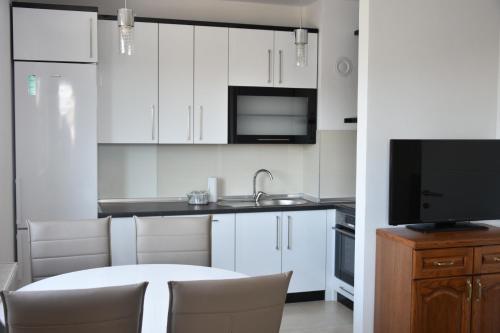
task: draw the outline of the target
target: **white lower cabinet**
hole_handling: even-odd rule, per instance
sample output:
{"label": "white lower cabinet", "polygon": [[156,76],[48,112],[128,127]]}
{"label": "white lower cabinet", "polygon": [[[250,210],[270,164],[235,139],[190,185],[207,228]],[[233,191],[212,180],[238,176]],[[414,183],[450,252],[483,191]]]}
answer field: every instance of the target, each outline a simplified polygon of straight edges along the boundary
{"label": "white lower cabinet", "polygon": [[281,212],[272,212],[270,213],[248,213],[236,214],[236,271],[247,275],[254,276],[273,274],[281,272]]}
{"label": "white lower cabinet", "polygon": [[326,211],[299,211],[295,212],[283,212],[283,237],[282,260],[282,272],[290,271],[294,271],[288,292],[300,292],[326,290],[326,235],[327,231],[326,224],[327,216]]}
{"label": "white lower cabinet", "polygon": [[133,217],[129,217],[125,218],[113,218],[111,222],[110,231],[111,261],[112,266],[124,265],[134,265],[137,263],[136,248],[136,232],[135,221]]}
{"label": "white lower cabinet", "polygon": [[235,214],[222,214],[220,215],[214,215],[212,221],[212,247],[211,254],[212,256],[211,261],[212,267],[234,271],[235,269]]}
{"label": "white lower cabinet", "polygon": [[253,276],[271,274],[289,271],[294,272],[288,292],[301,292],[325,290],[326,256],[326,223],[327,215],[325,210],[313,211],[258,213],[236,214],[236,271]]}

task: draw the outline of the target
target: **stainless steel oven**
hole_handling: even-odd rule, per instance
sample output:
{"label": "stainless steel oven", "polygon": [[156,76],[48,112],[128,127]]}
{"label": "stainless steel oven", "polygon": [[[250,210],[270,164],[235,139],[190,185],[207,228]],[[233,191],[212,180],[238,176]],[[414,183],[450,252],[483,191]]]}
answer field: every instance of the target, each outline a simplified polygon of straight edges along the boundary
{"label": "stainless steel oven", "polygon": [[335,276],[342,281],[351,286],[354,286],[354,274],[355,252],[355,216],[346,212],[338,211],[337,213],[335,231]]}

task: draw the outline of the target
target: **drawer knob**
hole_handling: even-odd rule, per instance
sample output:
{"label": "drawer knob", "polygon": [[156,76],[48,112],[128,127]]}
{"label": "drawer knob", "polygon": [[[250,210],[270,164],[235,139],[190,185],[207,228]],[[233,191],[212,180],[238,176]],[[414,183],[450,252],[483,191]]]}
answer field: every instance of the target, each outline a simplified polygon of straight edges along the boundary
{"label": "drawer knob", "polygon": [[500,257],[497,256],[493,258],[493,261],[498,262],[500,262]]}
{"label": "drawer knob", "polygon": [[434,261],[433,264],[434,266],[441,267],[447,267],[452,266],[456,263],[453,261]]}

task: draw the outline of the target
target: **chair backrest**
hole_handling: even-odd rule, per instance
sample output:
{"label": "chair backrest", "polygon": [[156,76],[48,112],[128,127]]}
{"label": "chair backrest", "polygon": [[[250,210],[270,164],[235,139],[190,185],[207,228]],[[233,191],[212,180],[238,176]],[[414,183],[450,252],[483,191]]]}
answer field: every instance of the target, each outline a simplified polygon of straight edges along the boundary
{"label": "chair backrest", "polygon": [[169,282],[170,301],[167,333],[189,333],[193,332],[216,333],[224,332],[239,333],[275,333],[279,332],[287,292],[292,272],[281,274],[251,278],[204,281]]}
{"label": "chair backrest", "polygon": [[141,332],[144,297],[148,282],[126,286],[91,289],[48,291],[31,291],[3,292],[2,296],[6,310],[6,324],[8,333],[104,333],[136,333]]}
{"label": "chair backrest", "polygon": [[94,268],[109,266],[111,261],[110,252],[110,218],[104,218],[92,220],[60,221],[28,221],[28,225],[30,237],[32,280],[37,281],[44,278],[75,271]]}
{"label": "chair backrest", "polygon": [[135,217],[137,237],[137,264],[181,264],[205,266],[211,266],[211,216],[185,216],[180,217],[144,218]]}

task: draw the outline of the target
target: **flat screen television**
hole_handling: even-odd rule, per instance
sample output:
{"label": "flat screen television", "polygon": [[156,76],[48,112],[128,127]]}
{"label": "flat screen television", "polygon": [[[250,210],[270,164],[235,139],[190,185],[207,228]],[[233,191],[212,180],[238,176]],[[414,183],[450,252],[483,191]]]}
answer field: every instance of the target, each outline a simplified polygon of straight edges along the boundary
{"label": "flat screen television", "polygon": [[390,178],[389,221],[390,225],[407,225],[411,229],[423,231],[469,230],[486,227],[469,222],[500,219],[500,140],[390,140]]}

